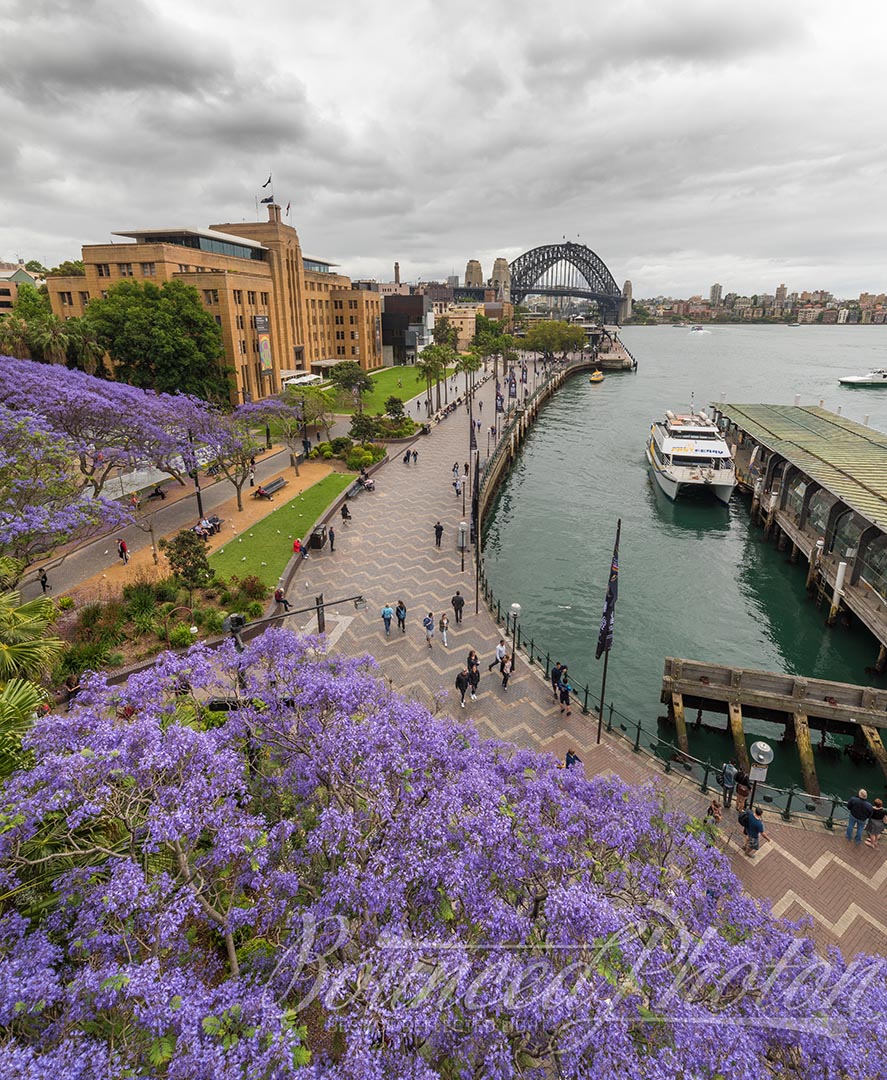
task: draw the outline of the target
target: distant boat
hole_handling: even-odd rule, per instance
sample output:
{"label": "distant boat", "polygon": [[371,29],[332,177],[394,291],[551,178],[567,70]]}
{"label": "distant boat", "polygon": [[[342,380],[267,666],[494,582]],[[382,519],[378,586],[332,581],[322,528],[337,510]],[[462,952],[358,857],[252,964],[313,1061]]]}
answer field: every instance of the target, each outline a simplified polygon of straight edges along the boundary
{"label": "distant boat", "polygon": [[690,332],[705,332],[705,328],[701,325],[693,325]]}
{"label": "distant boat", "polygon": [[603,382],[605,377],[603,373],[599,370],[595,370],[589,377],[589,382],[593,384],[597,384]]}
{"label": "distant boat", "polygon": [[840,378],[839,383],[843,385],[864,387],[877,386],[887,387],[887,369],[876,369],[865,375],[859,376],[849,376]]}

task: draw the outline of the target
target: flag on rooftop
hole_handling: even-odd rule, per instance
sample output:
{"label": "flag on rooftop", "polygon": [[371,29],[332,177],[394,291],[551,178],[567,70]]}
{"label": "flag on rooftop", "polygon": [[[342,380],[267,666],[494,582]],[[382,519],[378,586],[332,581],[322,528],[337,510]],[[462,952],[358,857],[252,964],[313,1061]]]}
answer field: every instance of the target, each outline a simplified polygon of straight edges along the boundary
{"label": "flag on rooftop", "polygon": [[267,181],[262,186],[262,188],[265,188],[271,184],[272,179],[272,175],[270,173]]}
{"label": "flag on rooftop", "polygon": [[268,204],[273,203],[274,199],[273,195],[261,199],[260,202],[263,204]]}
{"label": "flag on rooftop", "polygon": [[603,614],[600,625],[599,637],[596,652],[596,660],[612,648],[614,627],[615,607],[618,597],[618,554],[621,525],[621,519],[617,524],[617,534],[613,553]]}
{"label": "flag on rooftop", "polygon": [[291,204],[288,200],[288,202],[286,207],[285,216],[289,217]]}

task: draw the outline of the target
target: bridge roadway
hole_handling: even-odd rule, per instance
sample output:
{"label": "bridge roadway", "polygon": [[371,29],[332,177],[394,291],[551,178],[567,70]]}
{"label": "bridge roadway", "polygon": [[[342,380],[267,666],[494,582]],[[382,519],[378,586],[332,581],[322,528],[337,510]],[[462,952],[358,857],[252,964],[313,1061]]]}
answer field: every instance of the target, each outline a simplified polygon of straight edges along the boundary
{"label": "bridge roadway", "polygon": [[[468,414],[462,408],[415,442],[418,464],[405,466],[397,455],[376,474],[377,490],[352,501],[353,524],[337,528],[336,553],[324,549],[290,570],[290,595],[312,601],[321,591],[328,599],[363,592],[370,603],[358,614],[348,604],[339,611],[326,608],[327,631],[334,649],[352,655],[372,653],[393,690],[420,701],[433,711],[448,711],[474,724],[483,735],[563,756],[570,746],[579,752],[587,775],[615,773],[632,783],[654,783],[669,804],[701,816],[709,802],[696,785],[665,774],[613,732],[595,747],[595,722],[575,708],[571,717],[560,714],[540,670],[522,658],[505,692],[496,674],[487,672],[497,642],[504,634],[482,602],[475,614],[473,566],[469,558],[462,572],[456,545],[463,504],[452,489],[452,463],[468,459]],[[819,945],[839,944],[848,957],[859,951],[882,953],[887,936],[887,849],[856,848],[818,824],[808,827],[785,824],[769,811],[764,818],[770,839],[753,862],[741,854],[735,816],[723,828],[725,853],[749,894],[771,900],[775,914],[795,919],[809,915]],[[427,612],[452,614],[450,599],[457,588],[467,598],[463,624],[450,626],[448,650],[443,648],[438,632],[429,651],[420,622]],[[479,699],[460,710],[454,680],[471,647],[479,651],[482,674]],[[385,637],[379,609],[402,599],[408,607],[407,633]],[[482,387],[483,421],[488,426],[494,410],[493,383]],[[433,526],[440,519],[445,529],[441,549],[435,548]],[[590,663],[588,655],[556,658],[577,665]],[[300,624],[307,631],[316,624],[313,619]],[[502,597],[507,605],[522,598]]]}

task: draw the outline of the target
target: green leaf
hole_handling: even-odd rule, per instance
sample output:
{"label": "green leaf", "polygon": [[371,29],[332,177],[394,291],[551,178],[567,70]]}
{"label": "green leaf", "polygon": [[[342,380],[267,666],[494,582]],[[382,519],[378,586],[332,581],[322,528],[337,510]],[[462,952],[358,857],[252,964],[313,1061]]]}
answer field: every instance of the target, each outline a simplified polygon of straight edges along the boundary
{"label": "green leaf", "polygon": [[165,1035],[155,1039],[149,1049],[148,1056],[150,1064],[156,1068],[170,1061],[174,1054],[176,1042],[176,1037],[172,1035]]}

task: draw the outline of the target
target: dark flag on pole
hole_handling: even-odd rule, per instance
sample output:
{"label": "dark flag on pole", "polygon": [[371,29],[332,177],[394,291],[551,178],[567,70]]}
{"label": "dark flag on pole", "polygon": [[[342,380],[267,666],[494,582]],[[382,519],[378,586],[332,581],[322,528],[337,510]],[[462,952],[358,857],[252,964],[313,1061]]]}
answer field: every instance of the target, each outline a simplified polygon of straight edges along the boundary
{"label": "dark flag on pole", "polygon": [[596,659],[600,659],[602,655],[610,650],[613,642],[615,608],[618,597],[618,567],[619,545],[621,526],[621,519],[617,525],[617,534],[613,554],[604,609],[600,625],[599,637],[596,652]]}
{"label": "dark flag on pole", "polygon": [[262,199],[259,201],[263,204],[268,204],[273,203],[274,199],[273,195]]}
{"label": "dark flag on pole", "polygon": [[272,178],[271,174],[269,174],[269,177],[267,181],[262,186],[262,188],[265,188],[271,184]]}

